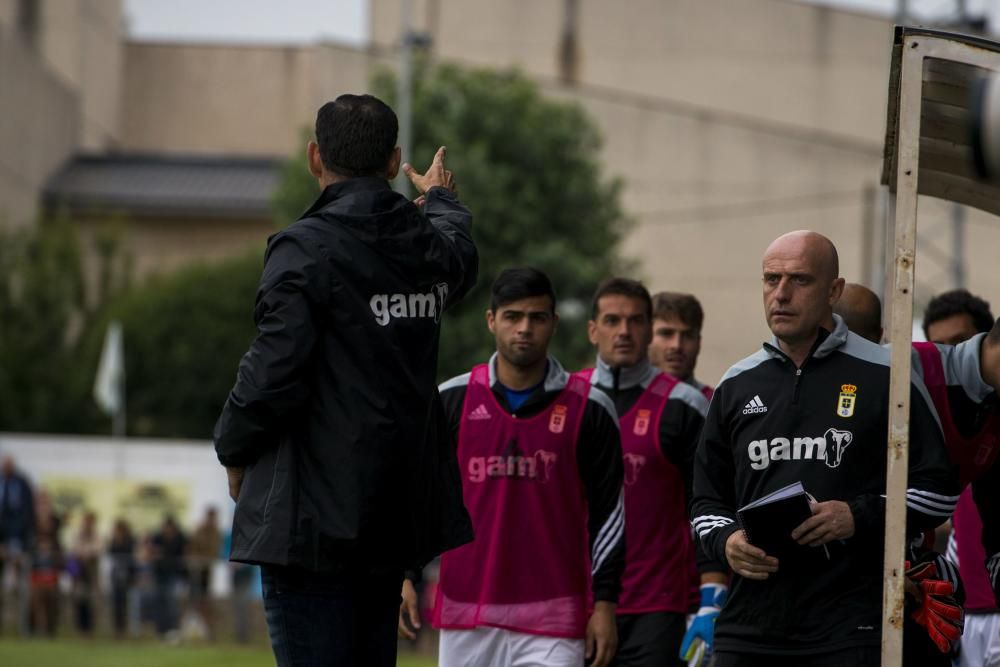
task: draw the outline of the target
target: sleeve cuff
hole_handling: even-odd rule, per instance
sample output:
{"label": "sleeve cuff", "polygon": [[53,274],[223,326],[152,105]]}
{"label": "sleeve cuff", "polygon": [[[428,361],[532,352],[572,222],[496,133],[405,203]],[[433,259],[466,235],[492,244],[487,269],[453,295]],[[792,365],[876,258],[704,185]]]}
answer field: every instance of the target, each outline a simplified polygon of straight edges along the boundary
{"label": "sleeve cuff", "polygon": [[612,587],[602,587],[594,590],[594,600],[597,601],[611,602],[617,604],[619,600],[619,591],[611,588]]}
{"label": "sleeve cuff", "polygon": [[872,528],[873,520],[871,509],[863,497],[858,497],[848,502],[848,506],[852,514],[855,526],[855,535],[866,535],[870,533]]}
{"label": "sleeve cuff", "polygon": [[717,562],[727,563],[725,552],[725,548],[729,537],[734,533],[743,529],[735,521],[733,524],[716,529],[718,534],[714,536],[716,547],[714,557]]}

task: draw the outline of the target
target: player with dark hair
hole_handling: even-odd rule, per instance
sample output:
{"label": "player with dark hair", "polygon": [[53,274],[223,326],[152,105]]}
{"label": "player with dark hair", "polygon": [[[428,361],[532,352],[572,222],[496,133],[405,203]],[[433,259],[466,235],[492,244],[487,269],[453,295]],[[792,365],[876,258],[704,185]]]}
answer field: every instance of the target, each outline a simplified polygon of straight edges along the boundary
{"label": "player with dark hair", "polygon": [[404,569],[419,567],[444,550],[471,540],[472,532],[461,499],[452,451],[443,436],[442,408],[435,387],[441,315],[474,285],[479,260],[471,236],[471,214],[452,193],[454,179],[445,168],[443,146],[425,175],[402,166],[426,202],[422,211],[388,185],[401,166],[393,110],[371,95],[343,95],[318,110],[315,141],[308,142],[308,166],[323,192],[298,221],[269,238],[254,314],[258,334],[241,361],[236,381],[214,430],[218,460],[227,467],[231,495],[237,502],[233,525],[232,560],[261,565],[265,612],[277,665],[395,665],[399,592]]}
{"label": "player with dark hair", "polygon": [[653,337],[649,347],[650,362],[661,370],[694,387],[704,395],[706,399],[711,400],[713,391],[712,387],[700,382],[693,376],[701,346],[701,336],[704,320],[703,310],[697,298],[690,294],[671,292],[660,292],[652,297],[653,325]]}
{"label": "player with dark hair", "polygon": [[964,289],[956,289],[935,296],[928,304],[923,315],[923,330],[927,339],[937,343],[955,345],[969,339],[977,334],[990,331],[994,324],[994,318],[988,302]]}
{"label": "player with dark hair", "polygon": [[[914,367],[922,376],[941,419],[951,460],[958,465],[962,487],[973,481],[973,488],[964,488],[952,519],[954,530],[949,532],[947,558],[958,565],[966,613],[960,651],[960,664],[971,667],[1000,661],[1000,616],[989,576],[981,537],[990,534],[992,529],[984,526],[974,500],[976,494],[985,505],[984,496],[995,483],[995,463],[1000,450],[1000,418],[997,414],[997,379],[1000,375],[1000,348],[996,348],[986,333],[995,327],[988,304],[964,290],[956,290],[933,298],[927,310],[933,314],[925,319],[925,329],[932,343],[914,343]],[[881,339],[881,305],[877,296],[864,286],[848,284],[836,309],[856,332],[872,340]],[[939,649],[948,649],[947,637],[938,637]],[[950,664],[950,656],[942,655],[940,664]],[[949,565],[939,566],[940,574],[945,577]],[[965,304],[969,310],[961,311],[961,304]],[[983,328],[988,319],[992,326]]]}
{"label": "player with dark hair", "polygon": [[679,657],[694,586],[698,585],[697,562],[701,573],[702,608],[696,624],[710,626],[725,598],[728,579],[725,564],[697,557],[687,516],[692,490],[691,479],[694,454],[709,402],[699,391],[651,365],[646,353],[652,336],[652,302],[648,291],[640,282],[625,278],[613,278],[603,281],[594,294],[588,336],[597,349],[597,365],[579,374],[613,400],[620,418],[625,469],[626,562],[617,616],[619,647],[614,666],[653,667],[685,664]]}
{"label": "player with dark hair", "polygon": [[[616,414],[610,400],[579,377],[570,376],[547,351],[557,324],[555,293],[547,276],[534,268],[515,268],[502,271],[493,284],[486,323],[496,342],[496,352],[488,362],[442,384],[439,388],[457,451],[465,501],[473,520],[475,541],[443,554],[433,624],[441,629],[439,661],[443,667],[529,664],[577,667],[588,657],[599,667],[606,666],[616,650],[615,609],[620,590],[624,551],[624,522],[622,458]],[[412,585],[406,583],[400,624],[414,623],[417,607]],[[595,601],[588,618],[588,597]]]}

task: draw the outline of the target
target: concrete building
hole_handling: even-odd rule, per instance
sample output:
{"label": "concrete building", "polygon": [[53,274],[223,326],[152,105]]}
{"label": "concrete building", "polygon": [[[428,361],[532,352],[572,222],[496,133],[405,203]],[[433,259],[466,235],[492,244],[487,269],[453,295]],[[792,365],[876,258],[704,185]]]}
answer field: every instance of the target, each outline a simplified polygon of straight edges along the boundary
{"label": "concrete building", "polygon": [[[605,174],[623,177],[625,208],[637,222],[622,250],[637,260],[650,287],[694,292],[702,299],[707,315],[701,376],[711,382],[733,361],[751,352],[766,335],[760,306],[759,259],[768,241],[788,230],[808,227],[827,234],[840,246],[844,276],[878,286],[885,242],[879,184],[892,23],[882,18],[787,0],[632,0],[628,8],[596,0],[415,0],[414,29],[429,34],[433,58],[475,66],[521,68],[551,96],[580,103],[601,128]],[[16,122],[0,119],[0,206],[12,220],[25,219],[44,189],[55,204],[66,189],[52,175],[97,168],[94,156],[147,158],[145,173],[152,173],[157,160],[204,160],[228,171],[232,160],[273,161],[301,148],[301,128],[311,125],[316,107],[341,91],[365,89],[374,64],[391,63],[401,35],[398,0],[371,0],[370,44],[363,49],[324,44],[245,46],[135,42],[123,38],[118,0],[69,0],[65,3],[0,0],[0,104],[19,109]],[[129,242],[138,266],[151,272],[193,258],[209,258],[263,239],[267,208],[261,204],[245,225],[188,212],[185,224],[172,226],[163,215],[154,234],[136,225]],[[952,286],[946,266],[937,260],[949,256],[949,205],[923,199],[917,300]],[[1000,274],[991,251],[1000,241],[1000,223],[971,211],[965,233],[969,288],[1000,305]],[[193,228],[218,239],[209,245],[190,241]]]}
{"label": "concrete building", "polygon": [[[828,235],[840,248],[844,276],[880,287],[884,212],[877,193],[884,133],[892,22],[885,18],[786,0],[634,0],[627,7],[598,0],[496,1],[485,0],[422,0],[414,2],[416,29],[430,33],[436,57],[472,65],[522,68],[551,94],[580,102],[600,125],[604,138],[604,170],[625,178],[624,206],[639,222],[624,243],[624,253],[640,259],[643,274],[652,288],[696,292],[706,308],[701,376],[708,382],[718,378],[729,364],[751,352],[766,335],[760,296],[760,259],[766,244],[781,233],[807,227]],[[917,304],[952,285],[948,270],[950,205],[922,197]],[[993,258],[1000,236],[1000,220],[969,210],[966,243],[969,288],[1000,306],[1000,273]],[[377,0],[372,3],[372,45],[388,51],[399,41],[399,2]]]}

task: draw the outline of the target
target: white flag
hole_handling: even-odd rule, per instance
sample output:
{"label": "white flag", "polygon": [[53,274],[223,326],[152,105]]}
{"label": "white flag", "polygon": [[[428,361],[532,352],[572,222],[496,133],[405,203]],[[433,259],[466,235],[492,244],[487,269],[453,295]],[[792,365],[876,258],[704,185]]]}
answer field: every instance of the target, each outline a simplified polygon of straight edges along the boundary
{"label": "white flag", "polygon": [[117,415],[124,405],[124,388],[125,368],[122,329],[119,321],[112,321],[109,325],[105,338],[94,387],[94,398],[103,411],[110,415]]}

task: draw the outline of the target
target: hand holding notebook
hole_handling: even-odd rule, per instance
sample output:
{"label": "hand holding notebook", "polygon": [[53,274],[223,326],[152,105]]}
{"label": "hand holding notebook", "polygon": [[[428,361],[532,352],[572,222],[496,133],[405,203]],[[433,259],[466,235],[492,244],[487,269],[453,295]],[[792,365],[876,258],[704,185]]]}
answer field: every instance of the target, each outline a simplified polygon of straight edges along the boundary
{"label": "hand holding notebook", "polygon": [[[748,541],[771,556],[781,559],[803,554],[803,550],[810,548],[801,545],[792,537],[792,533],[814,514],[810,503],[816,502],[805,490],[801,482],[795,482],[750,503],[739,509],[737,513],[741,524]],[[824,545],[824,553],[828,559],[829,554]]]}

